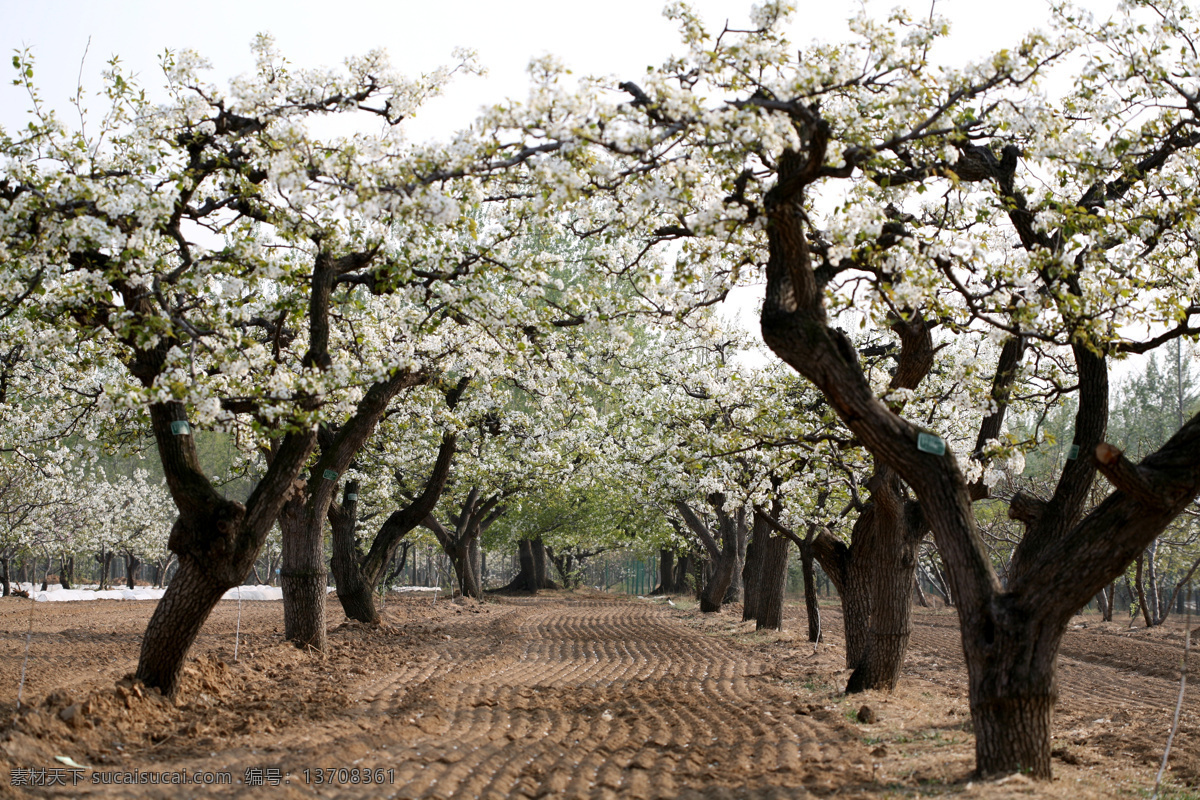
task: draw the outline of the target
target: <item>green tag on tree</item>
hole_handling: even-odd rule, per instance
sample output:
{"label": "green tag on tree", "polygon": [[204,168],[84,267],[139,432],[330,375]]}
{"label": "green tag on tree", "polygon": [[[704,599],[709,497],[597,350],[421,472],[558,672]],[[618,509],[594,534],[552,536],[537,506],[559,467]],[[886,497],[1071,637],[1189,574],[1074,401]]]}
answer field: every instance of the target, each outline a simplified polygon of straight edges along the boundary
{"label": "green tag on tree", "polygon": [[347,493],[346,498],[347,502],[356,502],[358,499],[358,493]]}
{"label": "green tag on tree", "polygon": [[1066,456],[1068,460],[1074,460],[1078,458],[1080,450],[1080,446],[1076,444],[1072,444],[1069,449]]}
{"label": "green tag on tree", "polygon": [[171,421],[171,431],[173,435],[190,435],[191,431],[188,421]]}
{"label": "green tag on tree", "polygon": [[337,472],[332,470],[327,469],[323,473],[323,477],[328,480],[334,481],[338,479],[339,476]]}
{"label": "green tag on tree", "polygon": [[920,433],[918,437],[917,444],[918,450],[922,452],[940,456],[945,454],[946,450],[946,443],[942,438],[936,435],[928,433]]}

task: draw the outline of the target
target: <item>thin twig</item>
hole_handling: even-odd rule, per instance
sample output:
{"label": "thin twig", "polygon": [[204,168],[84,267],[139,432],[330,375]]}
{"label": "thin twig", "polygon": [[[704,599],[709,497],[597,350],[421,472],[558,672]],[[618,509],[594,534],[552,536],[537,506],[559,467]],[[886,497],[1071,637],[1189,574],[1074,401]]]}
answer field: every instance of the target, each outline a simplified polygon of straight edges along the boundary
{"label": "thin twig", "polygon": [[238,662],[238,657],[240,638],[240,626],[242,611],[242,602],[241,587],[239,584],[238,589],[238,611],[237,624],[235,634],[235,642],[234,661]]}
{"label": "thin twig", "polygon": [[1193,591],[1189,589],[1187,602],[1185,608],[1185,633],[1184,650],[1181,668],[1180,688],[1171,729],[1167,740],[1161,765],[1156,777],[1152,800],[1157,800],[1160,796],[1160,787],[1167,764],[1174,738],[1178,729],[1181,712],[1185,694],[1188,658],[1190,647],[1191,621],[1191,604],[1194,596]]}
{"label": "thin twig", "polygon": [[21,708],[23,693],[23,688],[26,676],[26,671],[29,655],[33,624],[35,599],[32,590],[32,584],[30,584],[30,591],[29,595],[30,605],[29,618],[26,643],[17,698],[17,711]]}

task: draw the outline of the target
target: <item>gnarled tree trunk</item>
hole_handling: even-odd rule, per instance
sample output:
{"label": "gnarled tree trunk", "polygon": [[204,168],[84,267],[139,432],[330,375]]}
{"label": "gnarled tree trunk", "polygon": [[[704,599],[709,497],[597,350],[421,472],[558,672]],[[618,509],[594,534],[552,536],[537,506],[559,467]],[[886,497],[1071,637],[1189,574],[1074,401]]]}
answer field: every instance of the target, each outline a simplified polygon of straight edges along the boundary
{"label": "gnarled tree trunk", "polygon": [[[387,567],[404,538],[431,513],[443,493],[457,448],[457,434],[447,432],[443,436],[433,468],[420,494],[407,505],[391,513],[378,530],[367,552],[361,552],[356,534],[357,520],[358,484],[355,480],[347,483],[341,504],[331,503],[328,511],[333,541],[331,565],[336,581],[338,598],[347,617],[368,624],[378,624],[380,620],[375,601],[375,593]],[[464,381],[446,396],[452,409],[466,386]]]}
{"label": "gnarled tree trunk", "polygon": [[509,583],[497,591],[504,592],[528,592],[535,595],[539,590],[551,590],[559,588],[557,584],[549,578],[546,569],[547,558],[544,541],[539,536],[533,539],[523,539],[518,542],[519,571]]}
{"label": "gnarled tree trunk", "polygon": [[[488,527],[505,512],[506,508],[499,505],[503,496],[498,493],[485,500],[481,499],[479,490],[477,486],[468,493],[459,514],[450,516],[453,531],[442,524],[431,514],[427,514],[421,524],[434,533],[443,549],[449,557],[455,571],[460,594],[482,600],[483,594],[481,567],[482,563],[479,539]],[[537,548],[533,555],[534,570],[538,569],[536,552],[542,553],[541,566],[545,568],[545,546]]]}
{"label": "gnarled tree trunk", "polygon": [[265,474],[245,504],[224,498],[213,488],[200,465],[181,403],[172,402],[151,405],[151,420],[168,486],[179,511],[168,541],[168,548],[179,557],[179,569],[155,609],[143,638],[136,678],[170,696],[176,693],[184,659],[204,621],[226,590],[242,583],[293,488],[293,482],[315,444],[315,432],[292,433],[283,438]]}
{"label": "gnarled tree trunk", "polygon": [[747,531],[744,508],[739,509],[735,517],[728,514],[724,509],[725,496],[716,492],[707,499],[717,518],[720,544],[706,525],[686,502],[678,501],[675,505],[685,523],[698,537],[708,554],[711,571],[707,581],[699,591],[700,607],[703,613],[719,612],[728,595],[729,590],[744,554]]}
{"label": "gnarled tree trunk", "polygon": [[[941,554],[958,611],[968,672],[978,772],[985,775],[1027,770],[1036,778],[1050,778],[1050,720],[1056,696],[1054,674],[1057,649],[1069,618],[1127,566],[1200,491],[1200,414],[1194,417],[1158,451],[1134,466],[1117,449],[1103,443],[1108,401],[1106,364],[1081,340],[1072,346],[1080,378],[1074,442],[1081,457],[1068,461],[1050,502],[1012,502],[1009,514],[1026,522],[1026,534],[1012,556],[1007,587],[1001,585],[977,529],[971,505],[975,496],[950,448],[879,400],[862,370],[850,339],[829,324],[824,305],[825,283],[838,273],[839,264],[813,262],[804,207],[805,187],[821,178],[826,162],[830,127],[810,108],[804,122],[808,132],[803,151],[788,149],[778,159],[778,180],[763,201],[769,245],[766,296],[761,315],[764,342],[787,363],[814,383],[878,463],[895,471],[915,492]],[[992,171],[1023,244],[1031,249],[1054,246],[1035,226],[1024,197],[1013,188],[1013,171],[1019,158],[1015,146],[999,161],[1006,169]],[[1097,467],[1118,489],[1085,517],[1078,519]],[[1057,261],[1040,278],[1056,292],[1079,293]],[[892,229],[879,246],[903,239],[904,234]],[[1131,182],[1109,184],[1118,194]],[[1000,356],[1004,365],[1010,339]],[[993,390],[1002,383],[1000,367]]]}

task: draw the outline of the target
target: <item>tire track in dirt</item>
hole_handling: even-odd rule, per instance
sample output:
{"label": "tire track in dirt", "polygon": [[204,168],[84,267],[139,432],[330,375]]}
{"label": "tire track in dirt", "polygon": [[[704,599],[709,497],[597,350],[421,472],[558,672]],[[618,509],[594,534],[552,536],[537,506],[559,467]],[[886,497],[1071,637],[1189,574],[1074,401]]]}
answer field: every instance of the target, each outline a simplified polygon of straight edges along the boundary
{"label": "tire track in dirt", "polygon": [[[280,767],[292,775],[291,795],[337,798],[672,797],[692,789],[710,791],[717,787],[782,791],[784,796],[806,797],[808,788],[829,788],[832,780],[863,780],[866,754],[854,730],[833,714],[825,720],[794,713],[784,706],[793,696],[761,675],[762,665],[737,645],[686,627],[658,606],[624,601],[575,602],[551,600],[524,605],[510,629],[481,643],[469,637],[439,643],[426,661],[362,684],[361,722],[366,729],[287,755]],[[365,767],[394,769],[394,783],[368,786],[296,786],[304,767],[352,764],[356,759]],[[247,790],[249,796],[280,797],[279,789]],[[825,767],[831,760],[851,765],[835,773]]]}

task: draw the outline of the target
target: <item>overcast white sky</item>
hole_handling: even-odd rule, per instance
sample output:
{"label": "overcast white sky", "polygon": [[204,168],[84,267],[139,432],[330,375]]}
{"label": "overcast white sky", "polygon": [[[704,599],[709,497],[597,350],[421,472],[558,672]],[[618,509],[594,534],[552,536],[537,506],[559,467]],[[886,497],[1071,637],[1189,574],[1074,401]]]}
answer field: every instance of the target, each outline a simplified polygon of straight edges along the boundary
{"label": "overcast white sky", "polygon": [[[483,104],[525,94],[525,68],[531,57],[552,53],[578,73],[609,74],[631,80],[678,49],[675,27],[661,16],[662,0],[526,0],[520,4],[478,0],[343,0],[336,2],[305,0],[204,0],[192,4],[165,0],[0,0],[0,45],[6,55],[29,46],[39,62],[35,77],[46,101],[63,108],[74,91],[85,51],[84,86],[94,92],[101,85],[97,74],[114,53],[151,88],[160,85],[157,59],[164,49],[195,49],[214,63],[216,79],[232,77],[251,68],[248,44],[257,32],[272,32],[283,54],[300,66],[324,66],[376,47],[385,47],[400,70],[413,75],[449,62],[455,46],[474,47],[489,76],[459,78],[449,94],[412,121],[408,135],[417,140],[446,134],[468,123]],[[954,20],[953,45],[941,54],[946,60],[964,60],[1016,41],[1023,31],[1046,20],[1049,0],[1008,0],[1001,5],[970,0],[938,0],[937,12]],[[861,4],[847,0],[799,0],[792,38],[797,44],[844,35],[845,21]],[[728,20],[736,27],[746,22],[751,4],[742,0],[697,0],[693,4],[715,29]],[[28,100],[5,79],[0,82],[0,126],[21,125]],[[867,5],[872,14],[884,17],[893,6],[906,4],[922,16],[928,14],[929,0],[905,3],[877,0]],[[1111,9],[1114,0],[1086,0],[1087,5]]]}

